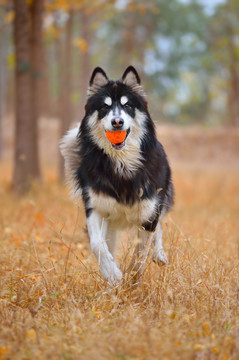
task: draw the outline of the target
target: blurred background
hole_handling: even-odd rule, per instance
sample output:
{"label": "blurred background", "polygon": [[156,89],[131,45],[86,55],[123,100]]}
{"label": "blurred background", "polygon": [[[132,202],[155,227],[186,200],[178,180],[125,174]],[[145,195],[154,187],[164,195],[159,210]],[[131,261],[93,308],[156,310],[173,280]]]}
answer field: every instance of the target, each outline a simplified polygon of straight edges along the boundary
{"label": "blurred background", "polygon": [[[239,295],[239,132],[239,0],[0,0],[0,360],[88,359],[101,360],[188,359],[239,360],[239,319],[238,315]],[[119,79],[129,64],[136,67],[148,97],[149,109],[156,126],[158,138],[165,148],[172,170],[175,189],[175,207],[163,223],[164,243],[170,265],[159,268],[148,260],[141,284],[137,288],[127,280],[135,274],[126,274],[123,285],[112,290],[102,280],[87,237],[83,203],[78,201],[76,206],[70,201],[67,187],[64,182],[63,160],[59,152],[59,141],[65,132],[82,119],[89,78],[95,66],[102,66],[110,79]],[[118,245],[117,258],[123,272],[128,269],[135,245],[139,243],[137,226],[135,232],[127,229]]]}
{"label": "blurred background", "polygon": [[[0,0],[0,159],[11,163],[13,167],[13,185],[18,192],[29,187],[30,179],[40,178],[43,161],[56,165],[59,178],[63,178],[63,164],[58,152],[58,141],[72,123],[80,121],[83,117],[86,92],[90,75],[96,65],[104,68],[109,78],[119,79],[126,67],[131,64],[137,68],[148,97],[150,109],[154,121],[162,126],[161,134],[167,146],[174,145],[175,156],[192,156],[193,152],[192,148],[197,142],[209,145],[209,153],[204,149],[205,157],[212,156],[215,146],[210,148],[210,142],[215,135],[227,150],[232,146],[234,155],[238,138],[239,112],[239,0],[148,0],[147,2],[139,0],[34,0]],[[189,145],[185,147],[184,135],[190,137]],[[208,137],[205,129],[214,129]]]}

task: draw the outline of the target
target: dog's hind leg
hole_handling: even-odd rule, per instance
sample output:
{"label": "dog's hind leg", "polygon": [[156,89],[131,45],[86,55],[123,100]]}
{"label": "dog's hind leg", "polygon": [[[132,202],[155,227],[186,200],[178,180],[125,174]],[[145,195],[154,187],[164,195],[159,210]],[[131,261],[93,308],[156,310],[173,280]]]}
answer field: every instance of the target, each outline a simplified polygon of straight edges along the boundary
{"label": "dog's hind leg", "polygon": [[117,234],[116,230],[111,227],[109,223],[106,235],[106,240],[109,250],[113,257],[114,257],[115,253],[115,249],[117,241]]}
{"label": "dog's hind leg", "polygon": [[113,257],[108,248],[105,238],[107,227],[107,223],[96,211],[92,211],[87,218],[87,224],[90,241],[91,248],[98,261],[102,275],[105,280],[109,281],[110,284],[115,285],[120,282],[122,278],[122,274],[117,265]]}
{"label": "dog's hind leg", "polygon": [[149,251],[153,240],[152,237],[152,233],[144,230],[141,230],[140,235],[140,242],[137,244],[135,249],[133,255],[132,259],[127,271],[133,273],[133,274],[132,278],[134,282],[138,282],[140,279],[144,270]]}
{"label": "dog's hind leg", "polygon": [[164,251],[162,241],[162,227],[160,222],[159,221],[156,229],[153,235],[153,241],[152,245],[153,249],[152,260],[159,265],[163,265],[168,264],[168,260],[167,256]]}

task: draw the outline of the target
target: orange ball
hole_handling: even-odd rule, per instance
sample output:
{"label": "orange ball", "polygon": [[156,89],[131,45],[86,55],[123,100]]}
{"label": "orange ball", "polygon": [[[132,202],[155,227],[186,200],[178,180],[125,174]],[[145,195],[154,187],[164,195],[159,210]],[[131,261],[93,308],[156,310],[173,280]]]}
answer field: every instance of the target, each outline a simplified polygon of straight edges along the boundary
{"label": "orange ball", "polygon": [[125,140],[127,133],[126,129],[125,131],[106,131],[106,136],[109,141],[114,144],[118,144],[123,142]]}

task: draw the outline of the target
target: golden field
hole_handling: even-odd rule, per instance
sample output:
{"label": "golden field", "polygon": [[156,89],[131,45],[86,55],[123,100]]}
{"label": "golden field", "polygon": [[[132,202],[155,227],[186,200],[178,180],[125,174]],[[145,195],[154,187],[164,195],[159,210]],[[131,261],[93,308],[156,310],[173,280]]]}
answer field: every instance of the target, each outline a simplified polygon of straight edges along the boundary
{"label": "golden field", "polygon": [[[54,162],[47,157],[46,150],[42,151],[44,175],[43,183],[34,185],[32,191],[24,198],[18,197],[11,192],[11,165],[8,156],[0,165],[0,359],[61,359],[65,360],[90,359],[136,360],[151,359],[207,359],[234,360],[239,359],[239,154],[239,132],[234,130],[213,130],[166,128],[159,131],[159,136],[164,144],[172,166],[176,193],[174,210],[166,217],[164,224],[164,246],[169,258],[169,265],[160,268],[149,260],[141,282],[136,288],[128,281],[118,289],[109,289],[100,276],[96,262],[90,250],[85,225],[85,218],[82,205],[76,206],[69,200],[66,186],[57,182]],[[134,232],[122,235],[117,254],[122,269],[126,269],[135,241]]]}

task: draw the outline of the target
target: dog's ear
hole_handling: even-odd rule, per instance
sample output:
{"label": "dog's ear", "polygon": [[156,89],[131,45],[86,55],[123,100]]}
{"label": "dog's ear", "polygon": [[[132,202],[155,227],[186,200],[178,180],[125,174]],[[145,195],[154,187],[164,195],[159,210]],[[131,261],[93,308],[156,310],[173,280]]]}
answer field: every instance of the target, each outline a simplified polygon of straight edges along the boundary
{"label": "dog's ear", "polygon": [[141,81],[140,82],[140,78],[136,70],[133,66],[129,66],[125,71],[122,77],[122,79],[123,83],[131,87],[132,87],[136,85],[140,85]]}
{"label": "dog's ear", "polygon": [[102,68],[98,67],[97,66],[94,70],[90,79],[89,86],[87,94],[88,98],[89,97],[95,94],[99,89],[107,84],[109,80],[106,74]]}
{"label": "dog's ear", "polygon": [[139,76],[136,70],[133,66],[129,66],[125,71],[122,77],[122,83],[132,88],[133,91],[139,94],[144,97],[145,97],[145,94],[143,89],[141,85],[141,81]]}

